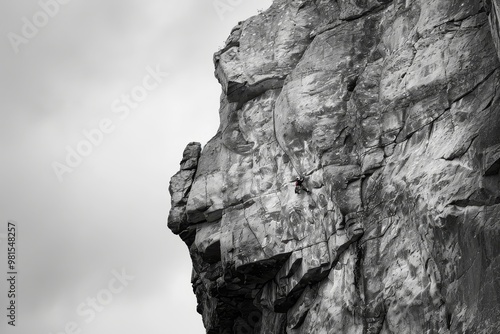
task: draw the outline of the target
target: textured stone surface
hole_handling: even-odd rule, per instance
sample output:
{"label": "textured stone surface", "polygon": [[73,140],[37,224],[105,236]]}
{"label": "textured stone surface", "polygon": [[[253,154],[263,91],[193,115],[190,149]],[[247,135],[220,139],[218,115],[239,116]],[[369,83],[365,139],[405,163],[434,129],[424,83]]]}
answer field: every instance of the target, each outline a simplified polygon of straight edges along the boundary
{"label": "textured stone surface", "polygon": [[[219,131],[200,153],[200,144],[188,144],[178,173],[171,180],[172,206],[167,226],[187,243],[193,263],[193,285],[207,333],[407,334],[438,333],[500,333],[500,164],[500,60],[500,0],[314,0],[275,0],[270,9],[235,26],[224,47],[214,55],[215,73],[222,87]],[[298,174],[304,176],[308,192],[295,193],[293,181]]]}

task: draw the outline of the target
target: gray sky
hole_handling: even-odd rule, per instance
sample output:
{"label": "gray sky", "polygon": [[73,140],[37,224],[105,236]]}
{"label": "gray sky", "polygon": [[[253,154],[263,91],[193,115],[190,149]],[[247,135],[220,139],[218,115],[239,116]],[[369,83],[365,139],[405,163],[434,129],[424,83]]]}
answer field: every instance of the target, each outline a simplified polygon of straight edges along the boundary
{"label": "gray sky", "polygon": [[[185,145],[191,141],[206,142],[217,130],[220,86],[213,76],[212,54],[222,45],[234,24],[271,5],[271,0],[234,1],[220,0],[228,11],[217,13],[212,0],[165,1],[161,0],[57,0],[66,3],[47,7],[53,16],[45,15],[40,3],[55,4],[54,0],[5,0],[0,3],[0,133],[0,234],[5,233],[8,219],[18,221],[18,315],[15,329],[6,325],[6,283],[3,278],[0,285],[2,333],[43,334],[64,333],[67,324],[73,322],[86,334],[127,334],[204,333],[190,284],[191,265],[186,246],[165,227],[169,208],[168,180],[177,170]],[[67,161],[68,149],[86,153],[79,162],[69,166]],[[6,273],[6,244],[3,239],[0,248],[2,276]],[[97,298],[99,310],[91,320],[89,298]],[[121,283],[113,277],[123,271],[134,279]],[[124,99],[129,94],[134,108],[128,107]],[[86,132],[93,133],[93,145],[86,137]],[[59,169],[59,178],[54,169],[55,161]],[[36,31],[30,30],[29,24],[35,24]],[[163,72],[154,77],[150,73],[156,71]]]}

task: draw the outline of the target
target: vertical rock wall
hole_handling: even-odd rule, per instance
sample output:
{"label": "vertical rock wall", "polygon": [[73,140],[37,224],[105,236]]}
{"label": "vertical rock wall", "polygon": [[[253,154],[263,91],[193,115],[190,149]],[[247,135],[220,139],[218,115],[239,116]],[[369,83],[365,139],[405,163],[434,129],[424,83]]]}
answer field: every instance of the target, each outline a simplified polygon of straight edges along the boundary
{"label": "vertical rock wall", "polygon": [[[500,114],[499,27],[500,0],[276,0],[268,10],[235,26],[223,49],[214,54],[215,74],[222,87],[219,131],[200,153],[200,144],[188,144],[179,171],[171,180],[172,208],[167,225],[187,243],[193,263],[192,281],[207,333],[316,333],[411,334],[434,333],[500,333]],[[294,193],[294,178],[302,174],[309,192]]]}

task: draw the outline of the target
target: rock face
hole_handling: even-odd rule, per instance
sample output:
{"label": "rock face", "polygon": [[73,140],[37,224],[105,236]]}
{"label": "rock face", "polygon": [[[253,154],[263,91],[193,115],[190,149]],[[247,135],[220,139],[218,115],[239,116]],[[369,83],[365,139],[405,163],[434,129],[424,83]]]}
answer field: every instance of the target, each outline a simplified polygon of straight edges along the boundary
{"label": "rock face", "polygon": [[[215,73],[222,87],[219,131],[200,153],[200,144],[188,144],[179,171],[171,180],[172,207],[167,225],[187,243],[193,263],[192,282],[207,333],[302,333],[306,334],[355,333],[363,334],[500,333],[500,60],[500,0],[276,0],[268,10],[235,26],[224,48],[214,55]],[[293,181],[298,174],[304,176],[306,191],[295,194]]]}

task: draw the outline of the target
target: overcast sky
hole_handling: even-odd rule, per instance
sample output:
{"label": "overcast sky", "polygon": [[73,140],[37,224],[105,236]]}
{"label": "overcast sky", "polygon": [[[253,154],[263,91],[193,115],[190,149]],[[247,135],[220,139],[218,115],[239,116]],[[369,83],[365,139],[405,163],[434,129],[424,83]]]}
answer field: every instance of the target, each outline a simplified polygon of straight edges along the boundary
{"label": "overcast sky", "polygon": [[[56,8],[54,0],[3,0],[0,4],[0,148],[0,238],[5,236],[8,219],[18,223],[18,272],[17,325],[14,329],[6,324],[7,285],[5,279],[1,279],[2,333],[43,334],[65,333],[65,327],[73,322],[85,334],[129,334],[204,333],[201,318],[195,311],[196,303],[190,284],[191,265],[186,246],[166,228],[169,207],[168,180],[178,169],[184,146],[191,141],[207,142],[217,129],[220,87],[213,75],[212,54],[220,47],[236,23],[268,7],[272,0],[231,1],[219,0],[227,11],[218,13],[212,0],[60,0]],[[0,247],[2,278],[6,273],[6,243],[3,239]],[[94,297],[98,304],[92,307],[90,302]]]}

